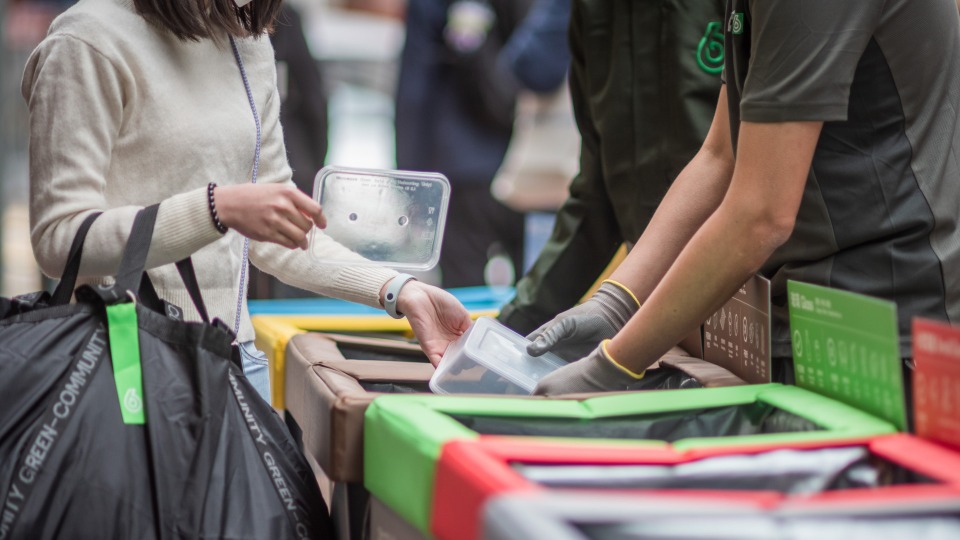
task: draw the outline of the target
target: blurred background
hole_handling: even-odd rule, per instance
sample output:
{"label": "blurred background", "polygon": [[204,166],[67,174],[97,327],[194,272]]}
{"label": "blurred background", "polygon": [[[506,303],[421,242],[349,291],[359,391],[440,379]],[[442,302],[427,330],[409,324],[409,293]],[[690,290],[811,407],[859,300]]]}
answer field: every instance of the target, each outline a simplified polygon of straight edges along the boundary
{"label": "blurred background", "polygon": [[[567,184],[575,172],[579,141],[565,91],[566,47],[551,47],[553,55],[545,65],[559,66],[543,76],[532,92],[526,90],[501,53],[536,2],[532,0],[289,0],[273,37],[282,105],[281,119],[295,183],[312,196],[313,177],[322,165],[437,171],[447,174],[455,194],[469,195],[471,200],[451,203],[442,265],[421,278],[443,286],[512,285],[533,261],[552,229],[552,214],[565,197]],[[19,87],[24,63],[55,17],[74,2],[65,0],[3,0],[0,9],[0,189],[0,295],[15,295],[50,286],[35,265],[29,241],[28,206],[27,112]],[[251,284],[252,298],[305,296],[309,295],[258,275]]]}

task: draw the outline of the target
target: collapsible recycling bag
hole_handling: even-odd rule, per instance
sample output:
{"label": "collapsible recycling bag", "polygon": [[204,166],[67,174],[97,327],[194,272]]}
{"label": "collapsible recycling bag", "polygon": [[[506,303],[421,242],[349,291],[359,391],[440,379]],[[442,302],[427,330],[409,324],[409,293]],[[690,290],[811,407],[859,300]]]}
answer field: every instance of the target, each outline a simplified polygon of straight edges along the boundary
{"label": "collapsible recycling bag", "polygon": [[[158,301],[143,271],[157,210],[155,205],[138,214],[114,285],[77,289],[77,304],[66,304],[79,264],[82,233],[75,243],[61,287],[51,300],[39,294],[27,300],[3,301],[0,336],[0,538],[170,539],[175,538],[328,538],[329,517],[311,471],[280,420],[243,376],[233,334],[220,322],[187,323],[177,318],[181,311]],[[201,316],[206,313],[189,263],[177,264]]]}
{"label": "collapsible recycling bag", "polygon": [[[303,448],[334,484],[330,495],[331,516],[339,538],[360,538],[366,523],[370,499],[363,485],[363,419],[366,408],[375,397],[384,393],[429,392],[428,383],[434,370],[419,346],[405,341],[380,337],[352,336],[340,334],[306,333],[293,336],[287,345],[285,386],[287,413],[293,417],[302,431]],[[399,533],[390,525],[387,530],[397,538]]]}
{"label": "collapsible recycling bag", "polygon": [[429,392],[428,383],[434,370],[418,346],[385,339],[365,338],[309,333],[292,337],[287,348],[287,368],[286,387],[288,411],[303,429],[303,446],[331,480],[337,482],[363,482],[363,419],[365,410],[375,397],[385,393]]}
{"label": "collapsible recycling bag", "polygon": [[767,496],[774,507],[788,500],[795,506],[802,500],[806,506],[855,507],[882,505],[903,507],[947,501],[960,501],[960,454],[913,436],[898,434],[854,439],[690,448],[686,450],[663,446],[642,448],[599,442],[545,440],[528,438],[492,437],[451,441],[443,446],[437,466],[430,531],[439,539],[468,540],[478,538],[483,505],[502,494],[575,489],[662,496],[669,493],[682,498],[695,495],[709,501],[726,501],[746,493]]}
{"label": "collapsible recycling bag", "polygon": [[793,386],[768,384],[733,387],[677,390],[666,392],[638,392],[590,397],[581,401],[482,397],[436,396],[413,394],[387,395],[376,398],[366,411],[364,426],[364,484],[370,492],[425,533],[430,529],[437,465],[443,445],[451,441],[496,436],[590,439],[598,442],[610,438],[618,444],[644,447],[669,445],[680,450],[697,447],[784,443],[861,438],[896,431],[892,425],[842,403]]}

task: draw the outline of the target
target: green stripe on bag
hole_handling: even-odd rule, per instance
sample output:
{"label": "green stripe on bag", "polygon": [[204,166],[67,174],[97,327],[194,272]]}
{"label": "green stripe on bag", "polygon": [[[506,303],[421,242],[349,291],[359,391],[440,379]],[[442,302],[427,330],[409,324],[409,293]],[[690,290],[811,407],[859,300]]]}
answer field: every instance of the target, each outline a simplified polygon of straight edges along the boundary
{"label": "green stripe on bag", "polygon": [[144,409],[138,328],[135,303],[125,303],[106,307],[109,339],[115,382],[124,423],[142,425],[146,423]]}

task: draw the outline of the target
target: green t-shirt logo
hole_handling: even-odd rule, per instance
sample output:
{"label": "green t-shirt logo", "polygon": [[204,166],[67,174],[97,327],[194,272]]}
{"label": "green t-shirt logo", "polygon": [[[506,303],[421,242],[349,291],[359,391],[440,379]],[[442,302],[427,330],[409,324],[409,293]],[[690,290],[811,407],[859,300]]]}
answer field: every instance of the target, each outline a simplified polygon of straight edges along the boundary
{"label": "green t-shirt logo", "polygon": [[728,30],[734,35],[742,35],[744,31],[744,13],[740,12],[735,12],[731,14],[730,22]]}
{"label": "green t-shirt logo", "polygon": [[721,22],[709,22],[703,36],[699,42],[697,52],[697,62],[701,69],[707,73],[714,75],[721,73],[724,62],[724,41]]}

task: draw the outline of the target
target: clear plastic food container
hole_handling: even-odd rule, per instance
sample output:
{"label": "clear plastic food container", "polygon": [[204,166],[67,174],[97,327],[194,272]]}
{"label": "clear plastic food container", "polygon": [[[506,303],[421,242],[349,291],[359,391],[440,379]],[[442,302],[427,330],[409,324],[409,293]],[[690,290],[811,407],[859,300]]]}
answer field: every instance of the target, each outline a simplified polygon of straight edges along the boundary
{"label": "clear plastic food container", "polygon": [[526,346],[531,342],[491,318],[482,316],[468,329],[460,339],[449,346],[429,383],[430,389],[436,394],[466,393],[477,394],[531,394],[541,378],[567,363],[550,352],[536,358],[526,353]]}
{"label": "clear plastic food container", "polygon": [[442,174],[389,170],[370,170],[335,167],[324,167],[317,175],[314,186],[314,199],[322,206],[327,222],[326,229],[313,228],[310,239],[310,251],[318,261],[329,263],[374,264],[396,268],[423,271],[433,268],[438,263],[450,192],[449,181]]}

